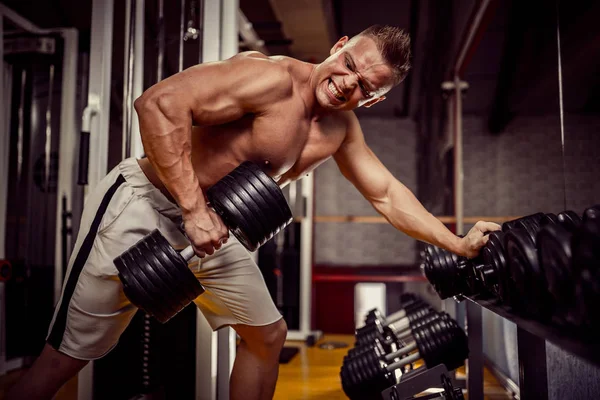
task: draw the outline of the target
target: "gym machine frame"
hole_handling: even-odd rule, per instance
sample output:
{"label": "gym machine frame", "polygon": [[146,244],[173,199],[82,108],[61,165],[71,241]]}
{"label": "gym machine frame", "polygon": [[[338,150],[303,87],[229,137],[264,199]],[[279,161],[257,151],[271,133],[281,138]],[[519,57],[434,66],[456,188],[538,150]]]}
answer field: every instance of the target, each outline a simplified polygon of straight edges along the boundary
{"label": "gym machine frame", "polygon": [[[57,192],[64,200],[57,202],[57,221],[55,233],[55,259],[54,300],[58,299],[62,285],[63,273],[62,245],[61,224],[64,203],[65,209],[70,209],[73,201],[73,172],[75,163],[77,138],[76,102],[78,56],[78,31],[73,28],[62,28],[42,29],[3,4],[0,4],[0,61],[4,63],[4,19],[10,20],[13,24],[26,31],[35,34],[42,34],[57,33],[64,39],[63,64],[63,73],[61,93],[60,140]],[[5,224],[7,191],[8,161],[9,138],[8,134],[9,130],[1,129],[4,133],[0,135],[0,186],[0,259],[5,257]],[[4,284],[0,282],[0,376],[11,370],[22,367],[23,359],[17,358],[10,362],[6,361],[5,337]],[[4,64],[2,66],[2,73],[0,77],[0,122],[5,123],[8,119],[4,113],[6,108],[5,97]]]}

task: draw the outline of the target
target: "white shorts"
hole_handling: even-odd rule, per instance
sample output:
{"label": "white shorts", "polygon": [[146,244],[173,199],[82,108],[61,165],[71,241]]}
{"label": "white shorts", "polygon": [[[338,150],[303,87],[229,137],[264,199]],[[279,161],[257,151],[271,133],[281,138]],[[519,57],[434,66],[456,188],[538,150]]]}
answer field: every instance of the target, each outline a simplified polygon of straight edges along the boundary
{"label": "white shorts", "polygon": [[[137,310],[125,296],[113,260],[154,229],[158,229],[175,249],[183,249],[190,244],[178,228],[181,215],[179,208],[167,199],[146,177],[135,158],[128,158],[115,167],[97,186],[86,200],[76,243],[70,259],[60,299],[57,304],[47,337],[47,342],[55,349],[77,359],[91,360],[101,358],[115,346]],[[194,301],[200,309],[214,330],[230,325],[265,326],[283,318],[273,302],[261,273],[248,251],[231,235],[227,244],[213,254],[202,259],[195,257],[190,261],[189,266],[204,287],[206,291]]]}

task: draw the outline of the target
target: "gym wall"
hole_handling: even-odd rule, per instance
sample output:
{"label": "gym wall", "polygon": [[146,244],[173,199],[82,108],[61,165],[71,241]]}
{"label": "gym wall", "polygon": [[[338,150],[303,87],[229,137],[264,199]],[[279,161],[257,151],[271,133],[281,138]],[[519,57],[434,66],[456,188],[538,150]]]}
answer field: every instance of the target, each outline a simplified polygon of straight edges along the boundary
{"label": "gym wall", "polygon": [[[413,265],[416,261],[416,251],[415,240],[400,232],[388,224],[354,223],[332,223],[320,222],[315,225],[315,264],[322,264],[352,266],[383,265]],[[412,190],[416,190],[416,128],[414,123],[407,119],[398,119],[375,117],[362,117],[360,121],[367,143],[380,159],[399,180]],[[317,216],[334,215],[375,216],[379,215],[350,182],[343,177],[334,161],[329,160],[315,171],[315,212]]]}

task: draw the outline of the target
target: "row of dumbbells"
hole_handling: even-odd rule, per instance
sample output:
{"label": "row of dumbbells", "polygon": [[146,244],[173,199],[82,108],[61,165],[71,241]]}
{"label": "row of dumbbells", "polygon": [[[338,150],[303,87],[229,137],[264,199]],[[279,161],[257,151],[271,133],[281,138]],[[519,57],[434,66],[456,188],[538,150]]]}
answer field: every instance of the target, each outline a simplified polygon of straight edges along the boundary
{"label": "row of dumbbells", "polygon": [[[464,332],[448,314],[438,312],[416,295],[406,294],[401,297],[402,309],[386,317],[382,316],[378,310],[370,310],[366,317],[364,325],[355,331],[355,345],[344,358],[340,373],[343,390],[349,398],[355,400],[380,398],[382,391],[398,383],[402,379],[439,364],[444,364],[449,371],[457,368],[463,364],[468,355],[468,342]],[[415,369],[413,364],[421,360],[423,365],[419,368]],[[403,398],[410,397],[416,393],[402,393]]]}
{"label": "row of dumbbells", "polygon": [[503,223],[502,230],[489,233],[489,240],[478,257],[468,260],[431,245],[427,246],[422,255],[421,269],[442,299],[459,296],[492,295],[515,312],[546,322],[582,327],[600,328],[600,308],[596,306],[600,301],[600,204],[587,209],[580,215],[571,210],[558,213],[538,213]]}

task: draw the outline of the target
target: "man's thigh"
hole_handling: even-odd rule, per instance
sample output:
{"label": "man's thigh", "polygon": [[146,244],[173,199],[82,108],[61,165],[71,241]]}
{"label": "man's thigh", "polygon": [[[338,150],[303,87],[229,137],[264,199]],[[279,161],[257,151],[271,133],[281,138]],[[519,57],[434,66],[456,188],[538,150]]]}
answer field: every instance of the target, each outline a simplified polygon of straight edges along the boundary
{"label": "man's thigh", "polygon": [[255,326],[266,326],[274,323],[282,318],[272,299],[260,270],[249,253],[239,242],[235,237],[231,236],[228,242],[214,254],[203,259],[196,266],[192,265],[192,269],[206,291],[195,300],[196,303],[214,330],[224,326],[240,325]]}
{"label": "man's thigh", "polygon": [[113,260],[154,229],[159,229],[171,243],[178,243],[185,239],[172,222],[159,213],[148,198],[140,195],[137,189],[124,180],[123,176],[112,171],[90,196],[94,196],[86,204],[78,237],[69,265],[60,300],[57,305],[46,341],[54,348],[65,354],[78,359],[91,360],[102,357],[116,345],[120,336],[130,322],[137,310],[126,297]]}

